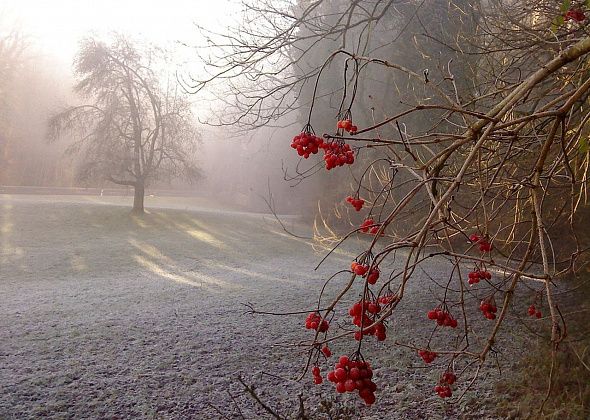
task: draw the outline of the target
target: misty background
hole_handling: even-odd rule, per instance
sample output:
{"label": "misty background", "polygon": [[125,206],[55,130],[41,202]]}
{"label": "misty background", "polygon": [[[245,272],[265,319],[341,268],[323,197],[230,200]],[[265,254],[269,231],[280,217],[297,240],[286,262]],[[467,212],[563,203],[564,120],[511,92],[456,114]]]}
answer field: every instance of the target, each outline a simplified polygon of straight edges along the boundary
{"label": "misty background", "polygon": [[[6,192],[15,192],[17,187],[99,188],[106,194],[133,194],[132,189],[118,186],[103,179],[81,179],[79,175],[80,155],[64,153],[75,138],[70,134],[56,142],[49,143],[46,138],[48,118],[68,105],[82,103],[82,99],[72,91],[75,81],[73,63],[81,41],[89,37],[108,41],[116,34],[138,42],[151,44],[166,51],[167,61],[161,71],[173,84],[184,75],[200,76],[203,67],[192,46],[204,42],[196,24],[204,22],[214,28],[230,25],[239,15],[239,3],[230,1],[208,2],[176,1],[173,8],[169,3],[156,3],[147,8],[139,1],[119,2],[68,1],[46,2],[13,0],[0,2],[0,37],[3,43],[0,48],[0,184]],[[207,102],[216,100],[213,94],[202,92],[191,97],[200,135],[196,159],[201,170],[201,178],[191,184],[178,179],[169,182],[157,181],[148,185],[147,194],[186,195],[206,196],[253,211],[268,211],[265,201],[272,194],[277,211],[285,213],[299,213],[314,206],[312,200],[303,200],[315,186],[310,184],[292,188],[283,178],[285,168],[296,165],[297,160],[289,147],[290,137],[301,128],[290,126],[288,119],[280,126],[240,132],[228,126],[219,127],[206,123],[219,108]],[[60,189],[52,192],[69,194],[75,190]]]}

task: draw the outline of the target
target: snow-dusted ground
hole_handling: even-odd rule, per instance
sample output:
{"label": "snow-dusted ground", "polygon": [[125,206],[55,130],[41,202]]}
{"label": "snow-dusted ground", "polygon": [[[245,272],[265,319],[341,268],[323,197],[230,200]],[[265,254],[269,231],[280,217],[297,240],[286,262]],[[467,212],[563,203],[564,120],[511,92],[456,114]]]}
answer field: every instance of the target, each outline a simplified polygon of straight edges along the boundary
{"label": "snow-dusted ground", "polygon": [[[261,371],[293,378],[305,360],[297,349],[273,345],[309,338],[310,332],[303,329],[304,316],[282,317],[244,315],[247,301],[266,311],[290,311],[312,308],[325,275],[349,266],[353,253],[337,252],[317,273],[312,270],[324,253],[312,249],[309,242],[286,235],[270,216],[217,208],[213,203],[197,199],[147,198],[150,213],[141,219],[129,216],[129,198],[106,197],[0,195],[0,418],[145,418],[214,419],[237,416],[236,404],[247,418],[267,418],[242,392],[236,381],[238,375],[257,384],[260,395],[272,406],[286,412],[297,404],[297,394],[305,392],[308,407],[316,405],[319,398],[332,398],[335,393],[330,383],[314,387],[307,378],[301,384],[264,375]],[[493,379],[481,381],[459,406],[447,407],[431,390],[442,368],[425,368],[413,352],[392,346],[394,339],[408,342],[432,330],[424,315],[434,302],[419,272],[409,291],[410,301],[399,308],[387,342],[367,345],[366,356],[375,365],[378,405],[367,409],[355,395],[337,397],[356,411],[352,418],[394,419],[399,418],[457,418],[466,415],[491,419]],[[351,353],[353,343],[332,346],[335,354]],[[332,287],[340,286],[347,279],[337,278]],[[443,269],[431,263],[431,274]],[[503,340],[516,348],[515,339]],[[509,352],[499,356],[507,360]]]}

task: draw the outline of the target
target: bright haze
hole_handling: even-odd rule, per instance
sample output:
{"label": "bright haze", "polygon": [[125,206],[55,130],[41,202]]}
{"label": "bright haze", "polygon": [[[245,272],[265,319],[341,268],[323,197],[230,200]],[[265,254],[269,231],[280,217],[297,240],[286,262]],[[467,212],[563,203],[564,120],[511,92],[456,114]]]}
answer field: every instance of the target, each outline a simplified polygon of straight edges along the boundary
{"label": "bright haze", "polygon": [[[64,158],[64,152],[68,145],[67,138],[57,144],[47,145],[44,134],[48,117],[59,110],[80,100],[72,91],[75,80],[73,63],[82,40],[91,37],[109,41],[115,33],[136,41],[153,44],[166,50],[170,59],[167,70],[169,79],[176,79],[176,75],[199,77],[202,66],[192,46],[206,43],[196,25],[221,32],[240,17],[241,4],[235,0],[175,0],[160,2],[106,0],[102,1],[84,0],[69,1],[1,0],[0,5],[0,33],[8,33],[15,30],[24,37],[30,75],[21,74],[20,107],[12,109],[11,122],[24,140],[19,145],[28,151],[21,163],[13,162],[13,170],[0,175],[0,185],[83,187],[115,187],[106,183],[80,183],[73,172],[70,158]],[[260,197],[268,194],[268,185],[272,184],[273,194],[292,197],[291,189],[283,182],[282,159],[290,154],[288,146],[291,132],[263,131],[236,134],[229,128],[215,128],[203,123],[208,119],[208,111],[216,107],[207,91],[191,97],[195,116],[200,124],[201,144],[197,153],[203,177],[197,184],[188,186],[175,182],[174,188],[183,188],[233,201],[252,210],[265,210],[266,206]],[[285,147],[269,146],[271,142],[283,141]],[[169,188],[165,184],[157,188]]]}
{"label": "bright haze", "polygon": [[194,22],[206,22],[210,24],[226,25],[230,22],[232,14],[237,11],[237,2],[229,0],[206,1],[202,0],[174,0],[163,2],[150,2],[135,0],[120,1],[116,0],[95,1],[91,0],[57,0],[53,1],[35,0],[3,0],[0,4],[0,12],[31,38],[32,42],[48,55],[56,58],[65,64],[70,65],[76,52],[80,39],[91,34],[107,37],[112,31],[136,37],[170,48],[178,41],[189,42],[198,40],[198,33],[195,29]]}

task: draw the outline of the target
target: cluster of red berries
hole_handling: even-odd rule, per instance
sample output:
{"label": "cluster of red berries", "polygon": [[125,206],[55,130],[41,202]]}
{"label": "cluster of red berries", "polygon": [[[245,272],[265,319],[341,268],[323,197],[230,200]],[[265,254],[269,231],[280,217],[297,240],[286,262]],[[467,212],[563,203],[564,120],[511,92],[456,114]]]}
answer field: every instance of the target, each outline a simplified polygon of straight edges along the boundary
{"label": "cluster of red berries", "polygon": [[[379,302],[364,301],[360,301],[354,304],[349,310],[349,314],[353,319],[353,324],[362,329],[355,332],[355,340],[360,341],[361,338],[366,335],[374,335],[378,341],[384,341],[386,338],[386,330],[385,326],[382,322],[372,325],[375,321],[375,316],[382,310]],[[367,328],[370,324],[371,326]]]}
{"label": "cluster of red berries", "polygon": [[456,380],[456,375],[450,371],[445,371],[441,377],[439,385],[435,386],[434,391],[442,398],[447,398],[452,396],[451,386]]}
{"label": "cluster of red berries", "polygon": [[566,12],[566,13],[564,17],[565,21],[572,20],[579,23],[583,21],[587,18],[586,17],[583,11],[579,9],[571,9]]}
{"label": "cluster of red berries", "polygon": [[328,320],[322,319],[321,315],[317,312],[311,312],[307,317],[305,323],[306,329],[312,329],[321,332],[325,332],[329,329],[329,325]]}
{"label": "cluster of red berries", "polygon": [[472,234],[469,238],[471,242],[479,244],[479,248],[481,252],[489,252],[492,250],[492,246],[490,242],[487,239],[483,238],[476,234]]}
{"label": "cluster of red berries", "polygon": [[351,264],[351,269],[356,275],[360,276],[364,276],[367,272],[369,269],[368,265],[366,265],[360,264],[355,261],[354,260]]}
{"label": "cluster of red berries", "polygon": [[[367,218],[360,226],[360,230],[364,233],[369,233],[375,235],[379,232],[380,226],[380,224],[375,224],[375,221],[371,218]],[[381,235],[384,235],[384,232],[382,232]]]}
{"label": "cluster of red berries", "polygon": [[393,302],[394,302],[399,299],[398,298],[397,295],[392,293],[388,293],[379,297],[378,302],[382,305],[388,305]]}
{"label": "cluster of red berries", "polygon": [[436,385],[434,389],[441,398],[447,398],[452,396],[452,391],[450,386],[448,385]]}
{"label": "cluster of red berries", "polygon": [[418,353],[425,363],[430,363],[434,361],[437,356],[438,356],[436,352],[428,351],[430,350],[426,350],[422,349],[424,350],[419,350]]}
{"label": "cluster of red berries", "polygon": [[497,307],[494,301],[490,299],[485,299],[480,302],[480,309],[482,312],[485,318],[492,320],[496,318]]}
{"label": "cluster of red berries", "polygon": [[439,326],[448,326],[454,328],[456,328],[458,324],[457,320],[447,311],[442,309],[439,306],[438,308],[431,310],[427,313],[428,319],[436,321]]}
{"label": "cluster of red berries", "polygon": [[481,270],[477,269],[477,270],[472,271],[468,274],[469,280],[468,278],[468,283],[471,285],[479,283],[479,281],[485,279],[490,280],[491,278],[491,273],[490,273],[486,270]]}
{"label": "cluster of red berries", "polygon": [[528,309],[528,312],[529,316],[536,316],[536,318],[540,318],[542,317],[542,313],[541,311],[536,309],[535,305],[532,304]]}
{"label": "cluster of red berries", "polygon": [[349,145],[343,142],[332,142],[326,143],[322,138],[318,137],[306,130],[294,137],[290,146],[297,150],[298,155],[306,159],[312,154],[317,154],[320,148],[324,150],[324,159],[327,170],[346,164],[353,164],[355,159],[354,154]]}
{"label": "cluster of red berries", "polygon": [[346,120],[339,120],[337,124],[337,129],[342,129],[352,134],[354,134],[358,131],[358,127],[355,125],[353,125],[352,121],[348,119],[344,119]]}
{"label": "cluster of red berries", "polygon": [[360,276],[367,277],[367,282],[372,285],[376,283],[379,277],[380,273],[379,268],[375,267],[369,270],[369,266],[360,264],[356,262],[351,262],[351,269],[356,275]]}
{"label": "cluster of red berries", "polygon": [[303,157],[306,159],[312,154],[317,154],[320,148],[323,148],[324,142],[322,138],[316,136],[311,133],[303,131],[292,139],[291,147],[297,150],[298,155]]}
{"label": "cluster of red berries", "polygon": [[330,143],[324,143],[322,147],[325,152],[324,156],[325,166],[328,171],[338,166],[342,166],[345,164],[353,164],[355,159],[354,154],[349,145],[345,143],[335,142]]}
{"label": "cluster of red berries", "polygon": [[375,393],[377,386],[371,379],[373,376],[373,372],[369,363],[361,361],[352,361],[346,356],[341,356],[335,366],[334,370],[329,372],[327,376],[328,380],[336,384],[336,390],[338,393],[353,392],[358,390],[360,396],[368,406],[375,402]]}
{"label": "cluster of red berries", "polygon": [[323,381],[323,379],[320,373],[320,369],[317,365],[312,367],[312,372],[314,379],[314,383],[317,384],[321,384]]}
{"label": "cluster of red berries", "polygon": [[369,228],[376,223],[374,221],[372,218],[366,218],[360,226],[360,230],[365,233],[369,232]]}
{"label": "cluster of red berries", "polygon": [[355,209],[356,211],[360,211],[362,208],[365,202],[364,200],[359,198],[357,199],[351,196],[346,197],[346,201],[352,205]]}

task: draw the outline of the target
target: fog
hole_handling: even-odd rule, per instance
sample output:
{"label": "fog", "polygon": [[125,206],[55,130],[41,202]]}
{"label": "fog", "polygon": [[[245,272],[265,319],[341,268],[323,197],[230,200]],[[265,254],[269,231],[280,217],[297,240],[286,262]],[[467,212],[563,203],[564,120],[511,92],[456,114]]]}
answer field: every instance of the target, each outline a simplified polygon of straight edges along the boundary
{"label": "fog", "polygon": [[[191,46],[203,41],[195,25],[198,21],[214,25],[229,25],[236,16],[237,2],[216,2],[214,7],[205,2],[176,1],[174,7],[143,4],[139,2],[67,2],[4,1],[0,6],[0,36],[3,42],[0,57],[2,68],[0,87],[3,99],[0,108],[1,129],[0,134],[0,186],[89,188],[108,189],[122,188],[99,176],[80,177],[81,155],[65,151],[77,140],[76,133],[67,133],[56,141],[49,142],[47,138],[48,118],[71,105],[84,103],[85,99],[74,91],[76,80],[74,62],[81,41],[89,37],[107,41],[115,36],[128,36],[135,42],[154,45],[165,50],[166,61],[156,65],[168,84],[177,84],[180,90],[179,75],[199,76],[202,65]],[[214,93],[205,91],[197,95],[189,95],[197,128],[195,159],[200,169],[200,176],[189,183],[181,177],[151,180],[147,185],[148,194],[209,196],[250,210],[269,211],[265,200],[274,199],[273,209],[285,213],[299,213],[313,206],[313,201],[303,199],[314,186],[294,188],[283,180],[284,169],[297,163],[289,147],[290,138],[299,128],[292,127],[285,121],[281,122],[286,128],[267,128],[256,130],[241,130],[230,126],[216,127],[207,123],[219,109]],[[201,9],[197,17],[183,11]]]}

